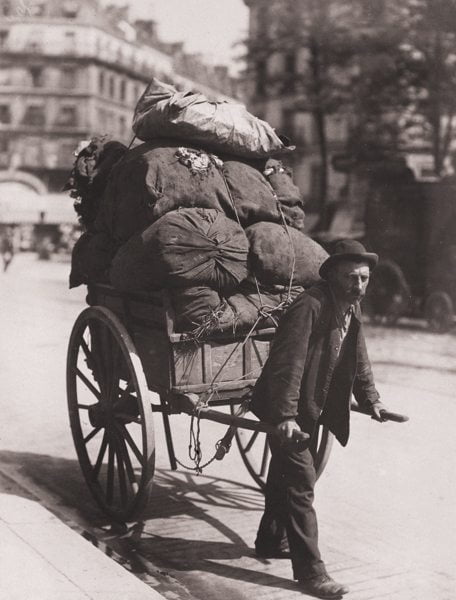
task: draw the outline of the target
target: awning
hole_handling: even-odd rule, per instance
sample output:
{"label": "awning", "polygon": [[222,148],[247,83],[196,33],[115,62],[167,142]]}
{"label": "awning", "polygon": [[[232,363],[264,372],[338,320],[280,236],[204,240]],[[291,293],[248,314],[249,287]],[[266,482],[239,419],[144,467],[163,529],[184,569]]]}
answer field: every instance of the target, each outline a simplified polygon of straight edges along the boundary
{"label": "awning", "polygon": [[38,194],[29,189],[10,183],[2,183],[0,186],[0,223],[31,224],[40,223],[59,224],[64,223],[77,224],[77,216],[73,207],[73,200],[67,193],[43,194]]}

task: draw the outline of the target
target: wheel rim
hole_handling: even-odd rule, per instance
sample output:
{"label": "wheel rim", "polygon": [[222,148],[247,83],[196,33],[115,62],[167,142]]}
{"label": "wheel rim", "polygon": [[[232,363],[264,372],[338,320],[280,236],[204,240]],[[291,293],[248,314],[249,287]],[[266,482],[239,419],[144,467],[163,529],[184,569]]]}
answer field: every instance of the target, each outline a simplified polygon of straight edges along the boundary
{"label": "wheel rim", "polygon": [[93,307],[85,310],[76,321],[70,339],[67,366],[67,387],[70,422],[74,442],[81,468],[89,488],[96,501],[105,513],[115,520],[126,520],[139,512],[148,500],[154,469],[155,452],[151,403],[141,364],[126,330],[117,318],[105,308]]}
{"label": "wheel rim", "polygon": [[[264,433],[241,429],[237,429],[235,436],[238,447],[243,461],[249,473],[257,484],[263,490],[265,487],[271,455],[267,437]],[[333,435],[327,428],[320,425],[316,429],[311,441],[310,450],[314,459],[314,464],[318,480],[328,462],[333,440]],[[231,412],[234,413],[235,407],[231,406]]]}

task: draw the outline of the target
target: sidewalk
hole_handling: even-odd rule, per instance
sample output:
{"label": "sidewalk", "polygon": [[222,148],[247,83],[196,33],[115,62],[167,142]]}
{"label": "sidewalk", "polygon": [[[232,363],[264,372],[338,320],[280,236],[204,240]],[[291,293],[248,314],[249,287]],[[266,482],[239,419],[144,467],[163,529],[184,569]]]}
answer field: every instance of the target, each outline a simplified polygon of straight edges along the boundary
{"label": "sidewalk", "polygon": [[0,473],[0,598],[7,600],[161,600],[164,598],[63,523],[22,488]]}

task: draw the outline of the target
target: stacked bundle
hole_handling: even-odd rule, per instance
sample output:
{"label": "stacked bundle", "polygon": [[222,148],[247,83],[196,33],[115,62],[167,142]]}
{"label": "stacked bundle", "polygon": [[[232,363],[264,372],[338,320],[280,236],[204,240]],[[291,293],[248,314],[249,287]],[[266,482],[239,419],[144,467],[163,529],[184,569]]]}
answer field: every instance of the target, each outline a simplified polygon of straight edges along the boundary
{"label": "stacked bundle", "polygon": [[96,218],[75,248],[70,285],[106,280],[121,291],[169,289],[178,329],[200,336],[215,330],[248,329],[254,324],[274,325],[278,314],[298,293],[318,280],[318,268],[328,255],[319,245],[304,234],[304,214],[300,194],[287,169],[274,157],[290,151],[267,123],[253,117],[241,105],[210,102],[200,94],[178,92],[170,86],[154,81],[138,101],[133,126],[135,135],[145,142],[124,152],[111,163],[101,201],[97,203]]}

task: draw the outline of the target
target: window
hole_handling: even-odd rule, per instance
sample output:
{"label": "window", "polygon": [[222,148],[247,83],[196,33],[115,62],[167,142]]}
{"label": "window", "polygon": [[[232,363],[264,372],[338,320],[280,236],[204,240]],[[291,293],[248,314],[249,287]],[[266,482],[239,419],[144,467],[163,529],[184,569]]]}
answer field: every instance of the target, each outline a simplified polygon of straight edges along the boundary
{"label": "window", "polygon": [[7,42],[9,34],[9,31],[7,30],[0,30],[0,48],[4,48],[7,46]]}
{"label": "window", "polygon": [[26,108],[26,111],[23,120],[23,124],[34,126],[44,126],[46,121],[45,116],[45,111],[43,105],[31,105]]}
{"label": "window", "polygon": [[266,61],[262,60],[257,62],[256,67],[256,92],[259,96],[265,93],[266,66]]}
{"label": "window", "polygon": [[12,81],[12,74],[11,67],[0,67],[0,86],[6,86],[11,85]]}
{"label": "window", "polygon": [[62,13],[65,18],[73,19],[77,17],[79,8],[79,2],[75,0],[67,0],[63,2],[62,9]]}
{"label": "window", "polygon": [[55,124],[61,126],[68,126],[72,127],[77,125],[77,110],[76,106],[70,105],[64,105],[60,108]]}
{"label": "window", "polygon": [[72,89],[76,88],[77,84],[77,71],[75,67],[63,67],[61,73],[61,87],[68,89]]}
{"label": "window", "polygon": [[74,52],[76,49],[76,36],[75,32],[71,31],[66,31],[65,34],[65,52],[70,53]]}
{"label": "window", "polygon": [[11,122],[11,117],[10,106],[7,104],[1,104],[0,107],[0,123],[3,124],[10,124]]}
{"label": "window", "polygon": [[35,17],[39,17],[44,15],[45,13],[45,3],[43,2],[35,2],[33,3],[28,3],[27,6],[27,14],[30,16]]}
{"label": "window", "polygon": [[35,87],[43,87],[44,85],[44,72],[43,67],[39,66],[32,66],[29,70],[31,76],[32,86]]}
{"label": "window", "polygon": [[1,7],[1,14],[4,16],[10,16],[12,12],[10,0],[4,0]]}
{"label": "window", "polygon": [[124,116],[120,116],[119,119],[119,134],[121,137],[125,137],[127,134],[127,130],[126,119]]}
{"label": "window", "polygon": [[104,71],[100,71],[99,74],[99,84],[98,82],[99,92],[100,94],[104,94],[105,90],[105,83],[106,85],[105,75]]}
{"label": "window", "polygon": [[8,136],[4,134],[0,134],[0,154],[7,153],[9,152],[9,140]]}
{"label": "window", "polygon": [[109,95],[111,99],[114,99],[115,91],[115,83],[114,76],[111,75],[109,79]]}
{"label": "window", "polygon": [[123,78],[120,83],[120,91],[119,89],[120,100],[124,102],[126,98],[126,82]]}

